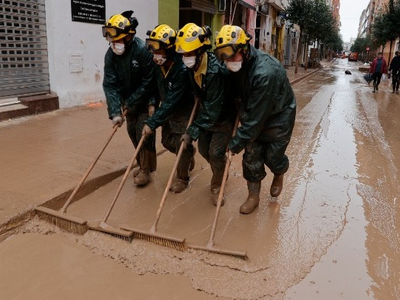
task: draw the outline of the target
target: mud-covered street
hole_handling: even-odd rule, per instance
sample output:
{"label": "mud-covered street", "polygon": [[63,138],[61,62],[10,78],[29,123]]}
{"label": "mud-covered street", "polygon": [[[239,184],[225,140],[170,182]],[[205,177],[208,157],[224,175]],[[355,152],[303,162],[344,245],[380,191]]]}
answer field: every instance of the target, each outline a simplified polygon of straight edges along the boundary
{"label": "mud-covered street", "polygon": [[[225,193],[227,202],[221,209],[214,241],[215,247],[247,253],[248,260],[188,248],[183,252],[139,239],[128,241],[92,230],[80,235],[65,232],[30,213],[24,217],[30,220],[0,239],[0,299],[272,299],[400,299],[400,221],[399,192],[400,146],[399,137],[400,96],[392,93],[387,82],[382,82],[377,93],[372,93],[372,87],[367,85],[358,69],[361,63],[338,59],[312,75],[293,85],[297,100],[297,116],[295,129],[287,153],[290,159],[290,169],[285,175],[284,190],[277,199],[270,198],[269,191],[272,176],[269,172],[262,185],[260,206],[250,215],[239,214],[239,208],[247,196],[246,181],[242,178],[241,154],[233,156]],[[83,157],[57,160],[57,151],[79,147],[83,156],[90,157],[96,154],[84,149],[92,138],[84,133],[78,145],[68,142],[68,130],[81,130],[60,119],[48,125],[54,127],[53,146],[44,152],[28,151],[36,136],[28,136],[25,149],[3,148],[3,156],[15,158],[2,161],[0,214],[7,215],[7,207],[27,197],[42,197],[53,200],[45,205],[59,209],[66,198],[63,188],[45,176],[50,168],[58,168],[70,187],[77,183],[85,170],[85,164],[77,172],[75,167]],[[216,210],[209,196],[211,171],[207,162],[198,153],[188,189],[180,194],[168,193],[158,226],[158,232],[186,240],[189,245],[206,246]],[[151,183],[142,189],[133,185],[131,172],[108,219],[108,224],[117,228],[121,226],[148,231],[152,226],[175,160],[173,153],[159,153],[157,171],[153,172]],[[118,134],[118,139],[125,139],[125,148],[116,148],[112,143],[99,162],[103,172],[95,187],[68,208],[68,214],[93,222],[103,218],[122,180],[123,171],[107,175],[107,170],[118,165],[127,166],[132,148],[124,127]],[[30,120],[0,125],[0,139],[8,143],[13,126],[21,126]],[[30,168],[42,170],[43,175],[24,189],[24,180]],[[37,154],[36,164],[31,166],[21,163],[18,157]],[[20,178],[21,192],[12,192],[11,179]],[[27,133],[31,126],[46,126],[46,116],[42,121],[26,125]],[[106,120],[105,105],[94,108]],[[157,151],[162,150],[159,133]],[[85,119],[82,113],[75,124]],[[352,74],[347,76],[344,70],[350,70]]]}

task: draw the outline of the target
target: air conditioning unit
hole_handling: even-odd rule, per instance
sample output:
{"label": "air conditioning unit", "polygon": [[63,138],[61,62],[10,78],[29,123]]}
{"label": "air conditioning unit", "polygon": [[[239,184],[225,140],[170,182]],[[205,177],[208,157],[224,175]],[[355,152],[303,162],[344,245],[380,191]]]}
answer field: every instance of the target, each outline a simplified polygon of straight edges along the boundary
{"label": "air conditioning unit", "polygon": [[261,6],[265,4],[266,0],[254,0],[256,6]]}

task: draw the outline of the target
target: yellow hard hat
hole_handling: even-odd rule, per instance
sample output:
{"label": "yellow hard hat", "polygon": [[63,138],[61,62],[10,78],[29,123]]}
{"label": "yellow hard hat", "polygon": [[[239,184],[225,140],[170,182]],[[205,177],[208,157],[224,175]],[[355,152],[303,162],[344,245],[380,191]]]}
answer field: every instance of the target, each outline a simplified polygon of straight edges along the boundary
{"label": "yellow hard hat", "polygon": [[156,51],[173,47],[176,39],[176,31],[169,26],[165,24],[162,24],[157,26],[151,31],[149,30],[146,34],[150,36],[149,37],[146,41],[146,46],[149,50]]}
{"label": "yellow hard hat", "polygon": [[212,34],[209,27],[201,27],[193,23],[189,23],[179,30],[175,44],[177,53],[181,53],[190,52],[198,49],[202,47],[211,48],[210,38]]}
{"label": "yellow hard hat", "polygon": [[135,34],[138,23],[136,18],[131,18],[130,16],[134,11],[127,11],[123,13],[111,16],[109,20],[107,21],[105,26],[102,27],[102,32],[104,37],[110,42],[118,40],[123,38],[129,34]]}
{"label": "yellow hard hat", "polygon": [[214,51],[218,59],[222,60],[227,59],[235,55],[238,50],[246,46],[248,42],[251,38],[241,27],[232,25],[224,25],[218,33],[216,39],[216,48]]}

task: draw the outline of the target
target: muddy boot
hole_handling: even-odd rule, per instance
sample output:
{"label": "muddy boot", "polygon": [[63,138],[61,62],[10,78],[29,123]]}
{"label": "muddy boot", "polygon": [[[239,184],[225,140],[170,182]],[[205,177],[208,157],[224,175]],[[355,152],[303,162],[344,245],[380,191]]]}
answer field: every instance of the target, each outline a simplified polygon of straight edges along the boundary
{"label": "muddy boot", "polygon": [[144,186],[148,183],[150,178],[149,171],[146,171],[142,169],[140,169],[136,177],[134,177],[134,184],[136,184],[138,186]]}
{"label": "muddy boot", "polygon": [[171,185],[170,190],[176,193],[179,193],[183,191],[188,186],[189,178],[189,170],[191,166],[192,162],[192,159],[194,156],[195,149],[192,147],[183,152],[180,160],[178,164],[176,172],[176,176],[173,181]]}
{"label": "muddy boot", "polygon": [[140,168],[139,168],[133,171],[133,177],[137,177],[140,172]]}
{"label": "muddy boot", "polygon": [[192,171],[194,169],[195,165],[195,160],[196,148],[193,147],[193,154],[190,160],[189,169],[189,171]]}
{"label": "muddy boot", "polygon": [[[214,205],[217,206],[218,198],[221,187],[222,181],[223,179],[224,169],[220,168],[216,168],[214,167],[210,186],[211,192],[211,198]],[[221,206],[223,206],[225,202],[225,197],[223,197],[222,201]],[[228,176],[229,178],[229,174],[228,172]]]}
{"label": "muddy boot", "polygon": [[274,174],[274,176],[270,189],[270,195],[273,197],[278,197],[280,194],[282,190],[283,186],[283,182],[284,174],[278,175]]}
{"label": "muddy boot", "polygon": [[195,165],[195,160],[194,156],[193,156],[190,161],[189,170],[190,171],[192,171],[194,169]]}
{"label": "muddy boot", "polygon": [[[219,187],[215,189],[211,189],[211,200],[214,206],[217,206],[218,202],[219,195],[220,191],[220,187]],[[223,206],[225,202],[225,196],[223,196],[221,204],[221,206]]]}
{"label": "muddy boot", "polygon": [[249,190],[249,194],[245,202],[241,205],[240,209],[240,213],[245,214],[249,214],[253,212],[255,208],[259,205],[259,201],[260,201],[259,197],[261,185],[261,181],[253,182],[247,181],[248,189]]}
{"label": "muddy boot", "polygon": [[175,193],[179,193],[183,191],[188,185],[188,180],[184,180],[177,177],[175,177],[171,185],[170,190],[174,192]]}

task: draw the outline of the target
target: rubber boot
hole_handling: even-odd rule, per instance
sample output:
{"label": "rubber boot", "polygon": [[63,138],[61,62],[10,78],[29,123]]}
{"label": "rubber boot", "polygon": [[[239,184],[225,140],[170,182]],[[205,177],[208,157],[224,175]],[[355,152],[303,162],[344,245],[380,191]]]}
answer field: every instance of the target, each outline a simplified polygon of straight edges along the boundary
{"label": "rubber boot", "polygon": [[195,165],[195,160],[196,148],[193,147],[193,152],[192,156],[190,160],[189,169],[189,171],[192,171],[194,169]]}
{"label": "rubber boot", "polygon": [[283,185],[284,174],[278,175],[274,174],[274,176],[270,189],[270,195],[273,197],[278,197],[282,191]]}
{"label": "rubber boot", "polygon": [[[223,169],[221,170],[216,170],[213,174],[211,181],[210,188],[211,186],[211,197],[212,203],[216,206],[217,206],[219,194],[220,192],[223,174],[224,170]],[[221,206],[223,206],[225,202],[225,197],[223,197],[221,204]]]}
{"label": "rubber boot", "polygon": [[189,180],[184,180],[177,177],[175,177],[171,185],[170,190],[174,192],[175,193],[179,193],[183,191],[183,190],[187,188]]}
{"label": "rubber boot", "polygon": [[134,183],[138,186],[146,186],[150,179],[150,171],[155,171],[157,162],[155,153],[146,149],[147,148],[142,148],[139,153],[139,157],[138,162],[140,166],[139,172],[134,172],[133,174],[134,178]]}
{"label": "rubber boot", "polygon": [[133,177],[137,177],[140,172],[140,168],[136,169],[133,171]]}
{"label": "rubber boot", "polygon": [[249,214],[253,212],[255,208],[259,205],[260,197],[259,199],[261,185],[261,181],[253,182],[247,181],[248,189],[249,193],[247,198],[245,202],[241,205],[240,209],[240,213],[245,214]]}
{"label": "rubber boot", "polygon": [[194,169],[195,165],[195,160],[194,156],[193,156],[190,161],[189,170],[190,171],[192,171]]}
{"label": "rubber boot", "polygon": [[[218,202],[219,195],[220,191],[220,187],[212,190],[211,191],[211,200],[214,206],[217,206]],[[222,199],[221,205],[222,207],[225,203],[225,197],[224,195]]]}
{"label": "rubber boot", "polygon": [[142,169],[140,169],[136,177],[134,177],[134,184],[136,184],[138,186],[144,186],[149,182],[150,176],[150,172]]}
{"label": "rubber boot", "polygon": [[173,181],[171,185],[170,190],[176,193],[180,193],[181,192],[188,186],[189,178],[189,171],[191,167],[192,161],[193,163],[193,169],[194,167],[194,154],[196,150],[193,146],[183,151],[182,155],[178,164],[176,172],[176,176]]}

